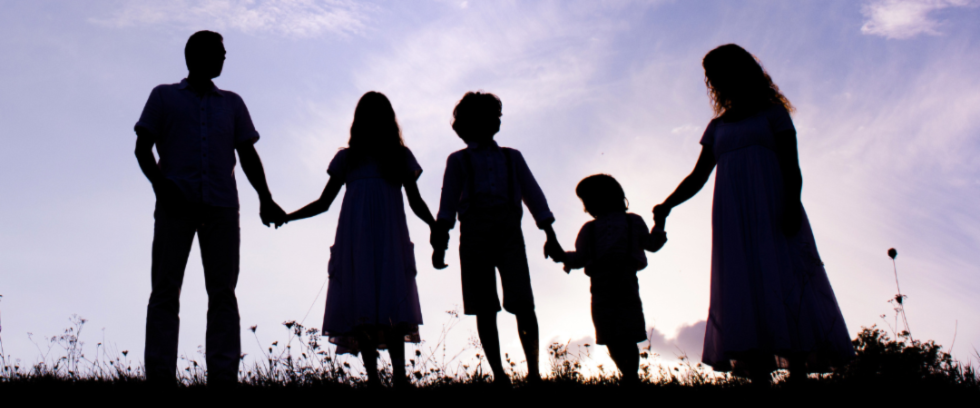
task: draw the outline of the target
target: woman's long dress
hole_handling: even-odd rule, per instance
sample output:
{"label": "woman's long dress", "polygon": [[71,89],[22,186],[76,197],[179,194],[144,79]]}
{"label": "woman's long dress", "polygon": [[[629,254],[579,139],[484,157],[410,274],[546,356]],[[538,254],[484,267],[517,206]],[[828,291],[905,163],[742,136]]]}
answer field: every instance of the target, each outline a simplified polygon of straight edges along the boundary
{"label": "woman's long dress", "polygon": [[780,221],[783,211],[783,183],[781,170],[774,149],[774,137],[779,131],[794,130],[788,111],[777,105],[740,121],[727,123],[719,119],[712,120],[700,143],[712,146],[717,163],[712,219],[711,298],[702,361],[720,371],[729,371],[738,363],[760,364],[786,368],[788,356],[807,356],[809,371],[826,371],[831,367],[852,357],[854,353],[846,326],[818,252],[810,225],[804,211],[800,230],[795,236],[787,238],[782,231]]}
{"label": "woman's long dress", "polygon": [[[406,336],[406,341],[419,343],[418,326],[423,323],[415,278],[416,270],[413,244],[410,239],[403,202],[402,187],[383,178],[376,162],[370,159],[356,166],[348,162],[348,150],[344,149],[338,152],[329,165],[328,173],[332,177],[344,177],[346,186],[334,244],[331,248],[328,269],[329,276],[323,332],[330,342],[338,345],[338,353],[359,353],[354,335],[355,328],[380,331],[397,330]],[[406,147],[406,162],[404,170],[410,177],[417,178],[422,169]]]}

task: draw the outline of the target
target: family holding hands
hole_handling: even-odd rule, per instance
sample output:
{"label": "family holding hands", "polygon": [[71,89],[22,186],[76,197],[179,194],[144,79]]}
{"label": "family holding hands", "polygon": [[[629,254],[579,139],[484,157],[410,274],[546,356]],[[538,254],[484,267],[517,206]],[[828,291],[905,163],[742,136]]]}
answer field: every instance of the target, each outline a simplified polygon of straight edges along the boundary
{"label": "family holding hands", "polygon": [[[190,75],[183,82],[155,87],[137,124],[137,159],[157,194],[152,265],[152,290],[147,315],[145,363],[148,381],[172,383],[176,372],[179,295],[183,273],[195,232],[199,239],[209,301],[206,352],[209,383],[236,383],[240,356],[240,325],[235,290],[239,266],[238,196],[233,172],[237,150],[243,170],[260,197],[262,222],[279,225],[327,212],[342,187],[346,186],[328,266],[329,279],[322,332],[340,353],[362,354],[370,386],[380,385],[376,363],[379,348],[390,350],[394,387],[406,387],[405,342],[418,343],[422,316],[417,286],[415,253],[407,225],[402,188],[412,212],[429,226],[433,267],[443,269],[451,231],[460,221],[459,250],[464,314],[475,315],[479,337],[496,384],[510,384],[502,363],[496,318],[502,308],[515,315],[531,383],[540,381],[538,326],[521,222],[525,204],[537,226],[546,233],[545,256],[562,263],[566,272],[583,267],[591,282],[592,314],[597,344],[606,345],[626,384],[638,383],[639,343],[647,339],[637,274],[647,266],[646,252],[656,252],[668,241],[663,227],[671,209],[698,193],[716,167],[710,308],[702,360],[709,366],[767,383],[774,368],[789,368],[794,379],[830,369],[854,355],[846,328],[799,200],[802,182],[797,157],[795,131],[788,112],[794,110],[753,56],[734,43],[716,48],[704,58],[704,68],[716,115],[701,140],[702,152],[695,169],[663,203],[655,207],[652,230],[641,216],[629,212],[625,191],[611,175],[599,174],[584,178],[574,190],[592,219],[581,228],[572,251],[563,250],[552,227],[555,218],[522,153],[493,141],[501,126],[502,102],[491,93],[467,92],[453,109],[452,128],[467,146],[448,156],[438,211],[434,217],[415,184],[423,170],[403,140],[391,102],[380,92],[367,92],[356,105],[347,148],[338,151],[327,168],[329,179],[319,198],[289,215],[273,202],[254,143],[260,138],[239,95],[216,88],[211,80],[221,74],[225,52],[220,34],[203,30],[190,37],[184,51]],[[503,290],[502,306],[497,293],[497,273]],[[151,150],[155,144],[160,158],[157,164]]]}

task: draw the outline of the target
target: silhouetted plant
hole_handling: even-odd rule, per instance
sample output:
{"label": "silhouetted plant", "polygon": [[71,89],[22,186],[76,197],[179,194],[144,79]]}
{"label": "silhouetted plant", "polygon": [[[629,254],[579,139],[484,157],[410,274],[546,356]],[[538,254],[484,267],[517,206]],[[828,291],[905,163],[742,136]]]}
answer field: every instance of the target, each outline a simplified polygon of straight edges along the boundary
{"label": "silhouetted plant", "polygon": [[[920,342],[903,335],[892,341],[885,331],[873,326],[862,330],[853,342],[858,358],[830,375],[817,376],[814,381],[815,386],[859,385],[871,384],[953,388],[980,392],[980,383],[973,368],[961,364],[934,342]],[[331,387],[350,390],[366,389],[366,378],[324,345],[319,329],[306,327],[293,320],[282,323],[290,334],[289,341],[262,343],[258,338],[256,325],[250,328],[258,344],[270,344],[249,368],[242,355],[240,386],[255,389],[316,388]],[[84,352],[85,343],[80,339],[86,320],[72,315],[71,325],[60,335],[46,339],[47,351],[37,342],[42,358],[27,371],[18,363],[10,364],[10,356],[4,358],[0,386],[11,387],[42,384],[46,387],[58,384],[143,384],[143,368],[130,363],[127,350],[117,352],[103,342],[96,344],[96,357],[89,360]],[[414,386],[428,390],[489,386],[490,376],[481,368],[484,358],[478,340],[471,340],[467,346],[452,356],[446,353],[446,337],[461,320],[458,311],[448,311],[449,318],[436,342],[430,346],[423,343],[407,355],[406,364]],[[648,347],[640,351],[642,387],[722,389],[744,387],[748,382],[728,374],[714,372],[681,353],[678,364],[667,365]],[[619,380],[616,370],[609,370],[591,359],[592,345],[570,351],[571,342],[553,344],[548,348],[551,370],[546,383],[571,389],[617,386]],[[186,365],[178,375],[180,388],[198,388],[205,385],[207,368],[202,362],[205,350],[199,346],[195,358],[181,357]],[[518,388],[526,386],[526,381],[509,355],[505,354],[509,372]],[[391,379],[390,363],[386,363],[384,382],[390,384]],[[467,361],[461,356],[475,352]],[[585,367],[590,360],[595,369]]]}
{"label": "silhouetted plant", "polygon": [[852,342],[857,355],[855,359],[843,369],[834,374],[835,379],[850,381],[864,381],[926,385],[949,385],[961,387],[978,388],[976,373],[972,367],[960,364],[947,352],[942,351],[942,347],[933,341],[922,342],[913,340],[908,336],[901,336],[893,341],[886,332],[873,325],[871,328],[864,328]]}
{"label": "silhouetted plant", "polygon": [[895,305],[894,310],[896,314],[896,321],[895,326],[897,326],[897,321],[900,316],[906,329],[904,331],[895,333],[898,336],[907,336],[911,338],[911,333],[904,307],[906,307],[904,303],[908,296],[902,294],[897,273],[897,261],[896,263],[897,251],[895,248],[890,248],[887,252],[888,256],[893,260],[893,270],[896,284],[897,294],[889,300],[889,303],[893,303]]}

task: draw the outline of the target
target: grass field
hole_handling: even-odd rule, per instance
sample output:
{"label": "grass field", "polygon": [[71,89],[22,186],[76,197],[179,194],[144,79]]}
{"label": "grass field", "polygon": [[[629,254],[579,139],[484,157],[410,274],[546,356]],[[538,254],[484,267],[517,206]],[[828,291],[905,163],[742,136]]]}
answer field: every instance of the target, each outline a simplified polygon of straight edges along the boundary
{"label": "grass field", "polygon": [[[489,375],[481,369],[479,349],[475,355],[476,361],[466,364],[438,352],[424,353],[419,349],[407,362],[413,388],[406,390],[368,388],[363,374],[342,362],[323,343],[318,330],[292,322],[283,323],[291,337],[285,344],[275,341],[267,349],[267,353],[250,367],[241,366],[240,385],[233,390],[212,390],[205,386],[206,368],[201,362],[185,358],[186,367],[177,386],[161,390],[144,382],[142,368],[125,350],[114,354],[98,343],[93,357],[84,355],[80,338],[86,320],[76,316],[62,335],[46,338],[57,356],[45,355],[38,363],[23,365],[6,355],[1,359],[0,396],[22,395],[55,400],[80,398],[87,394],[110,395],[168,395],[180,399],[223,395],[251,402],[259,399],[304,401],[308,398],[374,399],[401,398],[408,393],[429,400],[470,400],[483,402],[496,398],[577,402],[633,398],[654,398],[658,401],[722,400],[748,398],[804,398],[810,402],[856,395],[899,402],[912,395],[959,396],[974,399],[980,396],[980,383],[972,366],[955,360],[933,341],[915,341],[905,331],[892,336],[877,327],[864,328],[853,341],[858,357],[845,366],[829,374],[813,374],[804,382],[788,382],[784,372],[774,372],[772,385],[759,385],[731,375],[710,372],[697,363],[682,359],[676,364],[658,364],[650,351],[643,351],[641,370],[642,384],[634,387],[620,386],[615,371],[608,368],[585,370],[578,354],[562,344],[551,344],[543,369],[549,374],[542,384],[528,384],[512,362],[513,388],[494,387]],[[384,383],[390,384],[390,365],[381,371]],[[438,350],[452,322],[431,350]]]}

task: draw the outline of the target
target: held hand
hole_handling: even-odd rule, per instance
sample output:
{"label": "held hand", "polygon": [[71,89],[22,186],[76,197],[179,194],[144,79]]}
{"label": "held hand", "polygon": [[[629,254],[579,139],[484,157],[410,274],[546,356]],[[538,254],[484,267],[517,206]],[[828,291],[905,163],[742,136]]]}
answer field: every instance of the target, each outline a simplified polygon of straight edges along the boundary
{"label": "held hand", "polygon": [[786,237],[791,237],[796,235],[800,230],[802,222],[802,204],[798,202],[785,205],[781,221],[781,224],[783,232]]}
{"label": "held hand", "polygon": [[672,209],[672,208],[663,204],[659,204],[661,205],[656,205],[653,209],[653,213],[656,226],[658,224],[662,225],[664,224]]}
{"label": "held hand", "polygon": [[284,210],[270,198],[260,202],[260,214],[261,222],[268,227],[272,223],[277,228],[287,222],[287,216]]}
{"label": "held hand", "polygon": [[448,248],[449,236],[449,231],[437,222],[430,225],[430,244],[434,250],[440,250],[444,251]]}
{"label": "held hand", "polygon": [[448,266],[445,262],[445,249],[438,249],[433,251],[432,260],[432,264],[435,269],[440,270],[444,269]]}
{"label": "held hand", "polygon": [[555,263],[563,262],[565,257],[565,253],[558,241],[556,234],[551,225],[547,225],[542,228],[546,234],[546,241],[543,249],[545,259],[550,257]]}
{"label": "held hand", "polygon": [[565,258],[565,253],[563,249],[556,239],[550,237],[546,242],[544,246],[544,255],[546,259],[550,257],[555,263],[560,263],[564,262]]}

